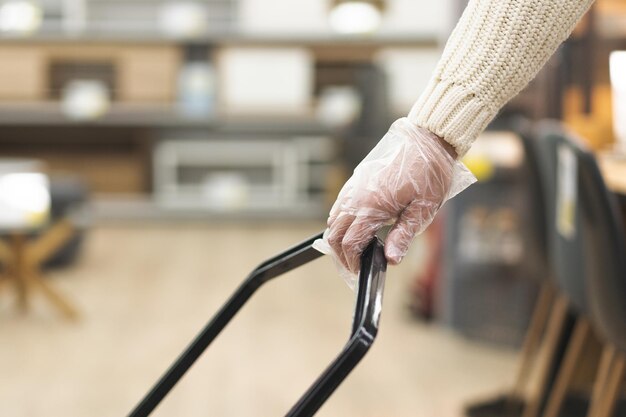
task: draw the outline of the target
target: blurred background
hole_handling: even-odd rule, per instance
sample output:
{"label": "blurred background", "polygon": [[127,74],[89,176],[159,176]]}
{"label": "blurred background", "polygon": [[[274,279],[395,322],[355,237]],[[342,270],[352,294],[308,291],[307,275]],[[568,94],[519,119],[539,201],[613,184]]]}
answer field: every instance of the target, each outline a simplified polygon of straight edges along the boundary
{"label": "blurred background", "polygon": [[[343,182],[396,118],[405,116],[428,81],[447,38],[467,2],[463,0],[0,0],[0,416],[124,416],[256,264],[324,229],[327,212]],[[402,265],[389,270],[380,335],[372,351],[318,414],[325,416],[462,416],[468,405],[507,390],[518,381],[519,357],[547,271],[538,204],[542,189],[533,181],[534,159],[529,148],[538,120],[561,120],[597,154],[608,186],[623,201],[626,194],[626,55],[612,52],[626,49],[626,0],[600,0],[529,87],[512,101],[464,159],[480,182],[447,205],[426,234],[418,238]],[[267,416],[284,414],[343,345],[349,334],[354,296],[326,258],[270,283],[247,307],[154,414],[161,416]]]}

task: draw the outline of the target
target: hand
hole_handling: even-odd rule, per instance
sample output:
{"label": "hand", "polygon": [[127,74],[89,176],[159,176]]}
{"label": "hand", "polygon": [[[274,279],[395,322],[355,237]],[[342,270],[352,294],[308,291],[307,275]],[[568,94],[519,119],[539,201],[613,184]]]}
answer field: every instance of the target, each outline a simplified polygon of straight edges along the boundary
{"label": "hand", "polygon": [[352,176],[341,190],[331,210],[324,239],[316,245],[318,249],[333,256],[343,270],[343,275],[354,278],[359,269],[361,253],[383,225],[393,224],[385,243],[385,255],[390,264],[400,263],[414,237],[425,230],[445,201],[458,193],[476,180],[463,164],[455,160],[453,150],[445,148],[447,144],[431,132],[412,123],[405,117],[394,122],[389,131],[356,168]]}

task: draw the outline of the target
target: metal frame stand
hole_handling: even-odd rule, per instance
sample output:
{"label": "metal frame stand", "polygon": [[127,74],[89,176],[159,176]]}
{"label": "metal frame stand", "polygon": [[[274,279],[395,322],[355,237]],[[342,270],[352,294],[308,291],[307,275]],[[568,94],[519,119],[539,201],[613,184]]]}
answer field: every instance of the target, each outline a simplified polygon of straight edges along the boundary
{"label": "metal frame stand", "polygon": [[[363,253],[361,260],[361,271],[359,276],[355,310],[352,329],[349,340],[341,352],[303,395],[287,414],[288,417],[301,417],[314,415],[365,355],[373,343],[377,334],[382,304],[386,267],[383,245],[379,239],[375,238]],[[312,247],[314,241],[323,235],[319,234],[262,263],[254,270],[161,378],[129,415],[129,417],[146,417],[152,412],[254,293],[265,283],[274,278],[323,256]]]}

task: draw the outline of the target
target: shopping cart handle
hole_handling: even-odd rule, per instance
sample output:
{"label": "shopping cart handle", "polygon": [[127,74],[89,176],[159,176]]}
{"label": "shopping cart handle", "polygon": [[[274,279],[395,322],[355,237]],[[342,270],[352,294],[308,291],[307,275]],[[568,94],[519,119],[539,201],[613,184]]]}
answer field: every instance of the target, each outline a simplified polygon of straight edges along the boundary
{"label": "shopping cart handle", "polygon": [[[311,386],[287,414],[287,417],[297,417],[312,416],[319,409],[368,351],[377,334],[381,310],[386,268],[386,262],[382,242],[376,237],[364,251],[361,260],[361,270],[358,281],[355,310],[352,328],[349,340],[340,353]],[[218,312],[129,415],[129,417],[144,417],[149,415],[169,392],[258,288],[269,280],[323,256],[323,255],[312,247],[314,241],[322,237],[320,233],[259,265],[247,278]]]}

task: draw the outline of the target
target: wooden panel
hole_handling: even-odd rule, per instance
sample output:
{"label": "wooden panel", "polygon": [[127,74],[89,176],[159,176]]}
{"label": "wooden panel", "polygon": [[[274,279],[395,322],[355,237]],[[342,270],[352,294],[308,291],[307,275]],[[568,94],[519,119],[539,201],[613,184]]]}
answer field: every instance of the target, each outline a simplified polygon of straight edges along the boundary
{"label": "wooden panel", "polygon": [[148,180],[143,159],[134,152],[110,151],[99,149],[95,152],[83,150],[73,152],[53,151],[46,150],[42,151],[13,151],[9,155],[17,157],[35,158],[43,162],[47,172],[53,175],[75,175],[81,178],[94,193],[117,193],[126,194],[145,193],[148,186]]}
{"label": "wooden panel", "polygon": [[46,84],[46,78],[44,58],[41,50],[35,47],[17,46],[0,46],[0,100],[30,100],[43,98]]}
{"label": "wooden panel", "polygon": [[609,146],[615,141],[613,132],[611,90],[610,86],[606,85],[596,85],[593,90],[592,101],[592,106],[593,112],[585,115],[582,111],[582,92],[577,88],[571,88],[565,91],[564,100],[564,120],[567,125],[588,142],[589,146],[593,149],[599,149]]}
{"label": "wooden panel", "polygon": [[127,45],[105,44],[89,45],[85,44],[59,45],[33,44],[28,46],[24,45],[6,45],[0,47],[0,100],[41,100],[48,96],[48,72],[52,62],[61,63],[65,61],[76,64],[85,63],[112,64],[115,68],[115,96],[126,102],[163,103],[172,101],[175,96],[176,79],[181,61],[181,54],[177,47],[172,45]]}
{"label": "wooden panel", "polygon": [[95,61],[97,62],[113,60],[121,54],[125,47],[120,45],[104,44],[91,45],[79,44],[69,44],[57,45],[54,44],[50,45],[40,45],[40,48],[45,51],[46,57],[50,60],[54,60],[85,61],[90,62]]}
{"label": "wooden panel", "polygon": [[621,157],[619,157],[609,154],[601,154],[598,155],[598,159],[603,176],[608,188],[617,193],[626,195],[626,160]]}
{"label": "wooden panel", "polygon": [[83,178],[94,192],[109,193],[144,193],[145,183],[143,164],[138,158],[132,155],[112,152],[108,153],[101,152],[96,154],[72,155],[42,155],[52,174],[59,173],[70,173],[78,175]]}
{"label": "wooden panel", "polygon": [[119,58],[118,89],[120,100],[130,102],[165,102],[173,100],[175,93],[175,83],[181,60],[180,54],[176,49],[169,47],[137,47],[133,48],[125,48]]}
{"label": "wooden panel", "polygon": [[626,13],[626,2],[623,0],[597,0],[597,6],[600,11],[604,13]]}

